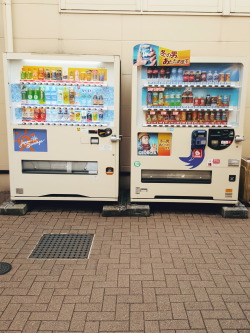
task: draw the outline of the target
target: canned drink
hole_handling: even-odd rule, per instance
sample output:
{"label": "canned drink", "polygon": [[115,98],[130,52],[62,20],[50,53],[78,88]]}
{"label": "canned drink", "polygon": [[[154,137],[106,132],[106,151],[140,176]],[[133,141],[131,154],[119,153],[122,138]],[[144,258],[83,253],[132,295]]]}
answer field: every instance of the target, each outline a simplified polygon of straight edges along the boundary
{"label": "canned drink", "polygon": [[198,114],[197,111],[192,111],[192,120],[193,122],[197,122],[198,118]]}
{"label": "canned drink", "polygon": [[80,79],[80,72],[77,70],[75,70],[75,81],[79,81]]}
{"label": "canned drink", "polygon": [[51,80],[52,78],[52,80],[56,80],[57,79],[57,75],[56,70],[52,70]]}
{"label": "canned drink", "polygon": [[146,123],[149,123],[147,124],[151,123],[151,117],[150,112],[147,112],[146,115]]}
{"label": "canned drink", "polygon": [[56,74],[56,79],[58,80],[62,80],[62,70],[61,69],[57,69]]}
{"label": "canned drink", "polygon": [[215,118],[215,113],[212,111],[210,114],[210,121],[213,122],[214,122]]}
{"label": "canned drink", "polygon": [[86,72],[81,72],[80,75],[80,79],[81,81],[85,81],[86,79]]}
{"label": "canned drink", "polygon": [[51,71],[50,70],[46,68],[45,71],[45,78],[48,80],[52,79],[51,78]]}
{"label": "canned drink", "polygon": [[224,122],[228,121],[227,120],[227,115],[226,111],[223,111],[221,115],[221,120]]}
{"label": "canned drink", "polygon": [[222,97],[223,96],[219,95],[217,97],[217,106],[222,106]]}
{"label": "canned drink", "polygon": [[181,111],[180,114],[180,119],[183,123],[184,122],[186,121],[186,111]]}
{"label": "canned drink", "polygon": [[221,119],[221,113],[222,112],[218,111],[216,113],[215,119],[216,121],[220,121]]}
{"label": "canned drink", "polygon": [[231,82],[231,74],[230,73],[226,73],[225,76],[225,82]]}
{"label": "canned drink", "polygon": [[157,122],[159,123],[163,123],[163,114],[162,116],[161,112],[159,112],[157,118]]}
{"label": "canned drink", "polygon": [[219,82],[224,83],[225,79],[225,74],[223,73],[219,73]]}
{"label": "canned drink", "polygon": [[204,114],[204,120],[205,122],[209,122],[210,118],[209,116],[209,112],[207,110]]}
{"label": "canned drink", "polygon": [[186,114],[186,120],[188,121],[192,121],[192,112],[190,111],[189,110]]}
{"label": "canned drink", "polygon": [[198,114],[198,120],[199,122],[203,122],[204,118],[204,115],[202,111],[199,111]]}
{"label": "canned drink", "polygon": [[150,49],[150,45],[145,44],[141,44],[140,47],[140,51],[142,58],[142,60],[146,60],[146,64],[149,64],[150,62],[150,55],[151,51]]}

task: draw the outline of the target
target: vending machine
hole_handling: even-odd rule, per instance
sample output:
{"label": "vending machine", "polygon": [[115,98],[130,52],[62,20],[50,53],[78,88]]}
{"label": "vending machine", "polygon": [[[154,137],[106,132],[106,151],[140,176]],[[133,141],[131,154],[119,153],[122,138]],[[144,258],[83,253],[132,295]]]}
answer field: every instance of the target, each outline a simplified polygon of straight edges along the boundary
{"label": "vending machine", "polygon": [[4,60],[8,144],[10,179],[10,191],[12,200],[85,200],[118,201],[119,160],[119,105],[120,83],[120,61],[118,56],[62,55],[5,53]]}
{"label": "vending machine", "polygon": [[164,49],[154,45],[142,45],[134,47],[134,63],[132,75],[132,123],[131,146],[131,202],[173,202],[238,204],[238,192],[243,132],[246,92],[247,63],[246,58],[229,57],[219,58],[190,58],[190,51],[175,51]]}

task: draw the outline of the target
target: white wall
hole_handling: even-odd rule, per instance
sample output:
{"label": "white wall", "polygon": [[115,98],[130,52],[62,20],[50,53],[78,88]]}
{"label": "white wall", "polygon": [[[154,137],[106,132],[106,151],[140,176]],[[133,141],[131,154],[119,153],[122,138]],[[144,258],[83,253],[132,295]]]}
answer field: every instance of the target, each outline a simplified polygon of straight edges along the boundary
{"label": "white wall", "polygon": [[[179,50],[190,49],[192,56],[250,56],[250,17],[197,16],[134,15],[108,14],[71,14],[59,13],[58,0],[13,0],[12,10],[13,16],[14,51],[23,52],[60,53],[121,55],[121,134],[123,134],[123,140],[121,144],[121,171],[129,171],[130,159],[130,116],[132,53],[133,46],[138,43],[147,42],[167,48]],[[3,105],[2,69],[0,65],[0,98],[1,116],[0,150],[1,156],[0,169],[7,169],[6,134],[6,128],[4,124]],[[248,96],[245,126],[245,136],[249,139],[244,144],[243,152],[244,156],[250,156],[250,99]],[[0,24],[0,50],[3,50],[3,32]],[[248,89],[250,97],[250,77],[249,79]]]}

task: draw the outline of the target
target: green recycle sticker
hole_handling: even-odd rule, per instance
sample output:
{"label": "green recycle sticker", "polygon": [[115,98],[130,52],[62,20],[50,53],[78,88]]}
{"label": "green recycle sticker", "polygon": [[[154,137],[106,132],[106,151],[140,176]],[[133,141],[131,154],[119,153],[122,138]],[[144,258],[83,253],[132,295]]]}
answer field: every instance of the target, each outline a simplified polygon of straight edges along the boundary
{"label": "green recycle sticker", "polygon": [[141,165],[142,164],[138,161],[135,161],[134,164],[135,167],[140,167]]}

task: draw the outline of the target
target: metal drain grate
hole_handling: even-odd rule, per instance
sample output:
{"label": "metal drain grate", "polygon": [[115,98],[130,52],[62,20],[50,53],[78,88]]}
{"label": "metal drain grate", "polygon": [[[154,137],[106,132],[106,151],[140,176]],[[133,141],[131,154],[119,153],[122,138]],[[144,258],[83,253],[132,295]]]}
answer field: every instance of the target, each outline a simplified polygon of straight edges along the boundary
{"label": "metal drain grate", "polygon": [[95,234],[44,234],[32,252],[29,258],[42,259],[87,259],[90,251],[94,235]]}

